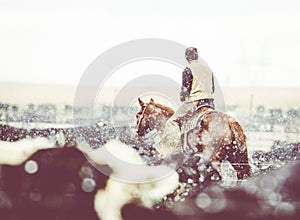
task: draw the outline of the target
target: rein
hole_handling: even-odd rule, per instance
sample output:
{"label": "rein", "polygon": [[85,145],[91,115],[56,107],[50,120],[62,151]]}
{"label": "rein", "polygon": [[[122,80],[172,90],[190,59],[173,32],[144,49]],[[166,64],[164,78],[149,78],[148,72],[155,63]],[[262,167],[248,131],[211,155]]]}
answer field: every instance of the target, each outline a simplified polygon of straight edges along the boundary
{"label": "rein", "polygon": [[154,144],[158,143],[161,138],[160,139],[160,134],[162,134],[162,132],[157,130],[156,128],[151,131],[145,134],[143,138],[143,141],[147,142],[145,143],[156,145]]}

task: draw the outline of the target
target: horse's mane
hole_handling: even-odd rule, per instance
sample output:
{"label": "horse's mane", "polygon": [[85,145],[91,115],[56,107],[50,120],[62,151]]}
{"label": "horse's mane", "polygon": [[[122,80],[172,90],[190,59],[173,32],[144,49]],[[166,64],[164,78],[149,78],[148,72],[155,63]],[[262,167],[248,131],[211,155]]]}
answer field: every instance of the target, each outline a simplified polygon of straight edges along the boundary
{"label": "horse's mane", "polygon": [[170,114],[174,114],[176,112],[171,108],[169,107],[158,103],[154,103],[155,106],[161,109],[166,111]]}

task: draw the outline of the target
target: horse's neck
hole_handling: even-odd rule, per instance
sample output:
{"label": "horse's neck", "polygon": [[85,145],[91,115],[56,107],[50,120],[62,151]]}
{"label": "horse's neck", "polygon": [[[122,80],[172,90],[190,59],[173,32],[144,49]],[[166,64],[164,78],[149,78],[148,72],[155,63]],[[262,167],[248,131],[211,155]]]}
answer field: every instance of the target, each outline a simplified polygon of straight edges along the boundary
{"label": "horse's neck", "polygon": [[159,113],[156,114],[156,121],[159,126],[158,129],[161,130],[165,125],[167,121],[172,115],[168,113],[168,112],[164,110],[160,110]]}
{"label": "horse's neck", "polygon": [[155,120],[160,122],[162,123],[158,123],[163,127],[164,126],[166,122],[174,113],[175,112],[170,109],[166,108],[165,108],[162,106],[158,107],[157,105],[156,108],[156,109],[151,115],[155,117]]}

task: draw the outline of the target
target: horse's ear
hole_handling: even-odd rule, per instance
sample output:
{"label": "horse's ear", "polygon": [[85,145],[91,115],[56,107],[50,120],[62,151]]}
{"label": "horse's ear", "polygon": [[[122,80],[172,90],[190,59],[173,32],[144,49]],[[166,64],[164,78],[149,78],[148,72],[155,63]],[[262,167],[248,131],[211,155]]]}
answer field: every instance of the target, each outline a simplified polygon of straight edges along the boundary
{"label": "horse's ear", "polygon": [[154,103],[154,99],[152,97],[150,100],[150,103]]}
{"label": "horse's ear", "polygon": [[142,108],[145,104],[139,97],[138,99],[139,103]]}

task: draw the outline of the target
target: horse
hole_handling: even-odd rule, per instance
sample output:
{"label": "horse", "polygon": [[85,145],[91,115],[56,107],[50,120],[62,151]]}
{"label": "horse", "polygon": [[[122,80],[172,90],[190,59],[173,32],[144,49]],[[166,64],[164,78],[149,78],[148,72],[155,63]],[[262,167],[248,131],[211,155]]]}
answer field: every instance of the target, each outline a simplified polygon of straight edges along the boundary
{"label": "horse", "polygon": [[[238,180],[241,180],[251,176],[251,168],[248,161],[248,152],[246,142],[246,136],[240,123],[231,116],[225,113],[217,111],[210,107],[206,106],[202,106],[192,113],[189,112],[178,121],[180,129],[188,129],[186,139],[182,136],[184,136],[181,132],[181,149],[184,141],[193,146],[193,152],[192,156],[196,156],[200,153],[206,151],[210,152],[208,161],[213,163],[220,171],[221,163],[224,161],[228,161],[236,171]],[[137,120],[135,128],[135,134],[139,139],[144,140],[148,138],[155,139],[158,135],[162,135],[167,121],[175,113],[173,109],[164,105],[157,103],[151,98],[150,102],[144,103],[139,97],[138,99],[141,109],[136,115]]]}

